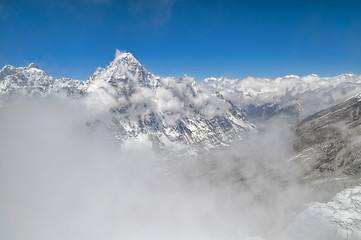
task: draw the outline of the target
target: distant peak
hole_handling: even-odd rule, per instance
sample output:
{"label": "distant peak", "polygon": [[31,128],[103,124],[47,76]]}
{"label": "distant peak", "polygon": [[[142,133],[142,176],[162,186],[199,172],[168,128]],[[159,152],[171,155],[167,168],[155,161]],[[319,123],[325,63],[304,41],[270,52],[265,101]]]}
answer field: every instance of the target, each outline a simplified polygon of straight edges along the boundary
{"label": "distant peak", "polygon": [[16,68],[11,65],[6,65],[1,69],[3,71],[8,70],[12,70]]}
{"label": "distant peak", "polygon": [[28,66],[28,68],[34,68],[39,69],[39,67],[34,63],[30,63]]}

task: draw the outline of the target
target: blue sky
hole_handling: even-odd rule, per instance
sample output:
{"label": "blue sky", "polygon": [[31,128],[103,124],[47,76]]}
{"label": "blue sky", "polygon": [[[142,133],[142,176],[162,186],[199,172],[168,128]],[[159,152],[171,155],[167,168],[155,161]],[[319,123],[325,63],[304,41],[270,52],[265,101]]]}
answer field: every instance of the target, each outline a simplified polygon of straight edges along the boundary
{"label": "blue sky", "polygon": [[106,67],[112,59],[116,49],[132,52],[135,57],[150,71],[159,75],[181,76],[186,73],[192,75],[198,80],[212,76],[218,77],[223,76],[238,78],[249,76],[264,77],[275,77],[290,74],[306,75],[311,73],[328,76],[344,73],[361,74],[361,1],[265,1],[259,0],[237,1],[225,0],[221,1],[159,0],[139,0],[127,1],[105,0],[0,0],[0,65],[26,66],[33,61],[54,77],[70,77],[85,80],[99,67]]}

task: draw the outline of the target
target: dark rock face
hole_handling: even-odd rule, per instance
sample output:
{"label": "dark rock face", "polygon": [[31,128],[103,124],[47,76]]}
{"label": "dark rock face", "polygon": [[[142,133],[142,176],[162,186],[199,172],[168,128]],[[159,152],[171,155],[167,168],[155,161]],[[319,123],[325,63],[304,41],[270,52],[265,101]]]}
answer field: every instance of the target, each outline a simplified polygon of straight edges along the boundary
{"label": "dark rock face", "polygon": [[296,127],[295,131],[297,138],[294,144],[294,149],[300,153],[300,157],[307,166],[307,170],[306,174],[311,176],[330,175],[337,177],[346,175],[351,176],[361,174],[361,118],[360,114],[361,102],[359,97],[354,97],[342,103],[330,108],[326,109],[308,117],[301,121]]}

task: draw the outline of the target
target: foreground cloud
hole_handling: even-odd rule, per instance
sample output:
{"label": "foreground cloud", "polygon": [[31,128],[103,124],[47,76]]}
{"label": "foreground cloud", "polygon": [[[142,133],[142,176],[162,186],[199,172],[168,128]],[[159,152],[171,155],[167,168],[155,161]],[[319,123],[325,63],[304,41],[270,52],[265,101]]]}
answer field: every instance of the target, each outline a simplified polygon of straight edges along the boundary
{"label": "foreground cloud", "polygon": [[119,147],[105,127],[93,130],[87,126],[87,119],[92,116],[83,105],[72,100],[56,99],[40,99],[3,108],[0,112],[0,167],[0,187],[1,235],[8,240],[29,239],[39,240],[52,239],[145,239],[239,239],[286,239],[293,240],[298,238],[285,238],[288,224],[294,221],[299,209],[313,197],[312,189],[298,182],[299,174],[298,169],[288,161],[293,152],[289,142],[293,135],[279,122],[270,124],[269,128],[240,142],[236,142],[229,148],[203,155],[199,158],[182,158],[178,156],[158,157],[148,147],[141,144]]}

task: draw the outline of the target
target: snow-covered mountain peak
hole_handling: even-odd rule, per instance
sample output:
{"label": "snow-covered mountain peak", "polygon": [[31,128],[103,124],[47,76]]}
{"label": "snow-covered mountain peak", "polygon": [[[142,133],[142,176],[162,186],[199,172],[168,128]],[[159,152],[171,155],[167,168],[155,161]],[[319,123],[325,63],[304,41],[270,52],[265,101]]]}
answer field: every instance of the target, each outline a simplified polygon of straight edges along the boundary
{"label": "snow-covered mountain peak", "polygon": [[150,88],[154,88],[158,83],[158,78],[146,70],[139,62],[131,53],[121,52],[117,49],[114,60],[105,68],[98,68],[96,72],[89,78],[89,84],[91,92],[94,90],[99,88],[104,89],[108,89],[107,92],[112,92],[116,94],[116,95],[129,96],[136,90],[134,89],[144,86]]}
{"label": "snow-covered mountain peak", "polygon": [[5,65],[0,71],[0,81],[4,79],[7,75],[14,74],[16,72],[16,68],[10,65]]}
{"label": "snow-covered mountain peak", "polygon": [[123,79],[130,76],[134,76],[140,74],[149,74],[139,62],[131,53],[127,52],[121,52],[117,50],[113,61],[105,68],[98,68],[94,75],[103,75],[101,76],[108,78],[105,80],[109,80],[112,77],[118,78],[122,78]]}
{"label": "snow-covered mountain peak", "polygon": [[113,61],[106,68],[100,68],[89,78],[85,95],[87,104],[93,112],[103,114],[112,112],[113,132],[118,140],[123,141],[130,139],[136,139],[151,143],[156,149],[171,145],[177,148],[179,142],[189,144],[194,144],[204,149],[208,149],[228,144],[234,138],[238,138],[250,131],[254,131],[254,126],[248,123],[242,111],[229,102],[219,98],[214,94],[207,94],[201,91],[192,77],[186,75],[182,78],[157,76],[147,71],[131,53],[125,53],[117,50]]}
{"label": "snow-covered mountain peak", "polygon": [[15,69],[15,67],[11,65],[5,65],[0,71],[7,71]]}
{"label": "snow-covered mountain peak", "polygon": [[30,63],[27,68],[29,69],[32,68],[39,69],[39,67],[34,63]]}

